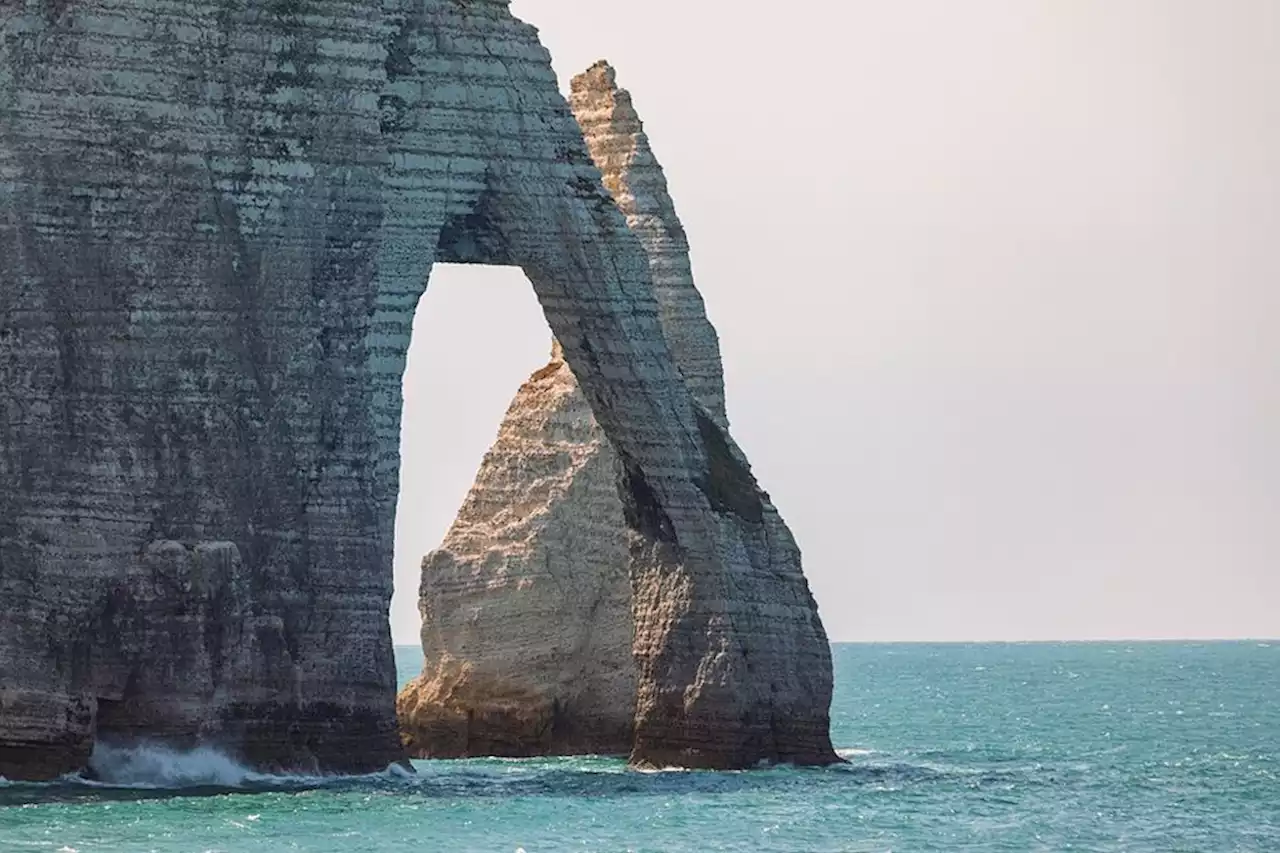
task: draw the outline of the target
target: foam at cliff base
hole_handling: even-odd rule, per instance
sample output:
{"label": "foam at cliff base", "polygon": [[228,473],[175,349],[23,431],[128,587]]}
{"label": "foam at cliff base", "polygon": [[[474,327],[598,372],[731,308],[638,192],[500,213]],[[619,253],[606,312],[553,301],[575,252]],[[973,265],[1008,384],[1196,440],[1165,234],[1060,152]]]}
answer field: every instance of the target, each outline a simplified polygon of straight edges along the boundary
{"label": "foam at cliff base", "polygon": [[183,751],[156,744],[140,744],[126,747],[97,743],[88,763],[98,783],[111,786],[170,788],[211,787],[242,787],[265,778],[212,747],[204,747]]}
{"label": "foam at cliff base", "polygon": [[123,745],[98,742],[88,762],[92,778],[77,775],[64,778],[64,782],[100,787],[162,790],[217,789],[258,790],[320,787],[344,782],[378,780],[400,781],[416,779],[416,772],[395,763],[382,772],[362,775],[338,775],[268,774],[255,771],[214,747],[204,746],[189,750],[181,750],[155,743]]}
{"label": "foam at cliff base", "polygon": [[864,757],[877,754],[877,750],[866,748],[842,748],[835,751],[840,758],[848,760],[853,758]]}

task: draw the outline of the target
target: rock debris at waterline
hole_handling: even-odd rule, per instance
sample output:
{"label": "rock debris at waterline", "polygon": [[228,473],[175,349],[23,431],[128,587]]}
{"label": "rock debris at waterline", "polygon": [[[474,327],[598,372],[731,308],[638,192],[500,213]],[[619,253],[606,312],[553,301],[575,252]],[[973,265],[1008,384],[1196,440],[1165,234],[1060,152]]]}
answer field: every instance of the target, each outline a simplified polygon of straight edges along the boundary
{"label": "rock debris at waterline", "polygon": [[86,765],[95,739],[221,745],[250,766],[349,772],[380,770],[400,757],[388,612],[404,363],[415,306],[435,261],[516,264],[528,274],[585,400],[624,470],[633,595],[654,627],[636,647],[637,701],[632,733],[636,761],[736,767],[775,755],[779,723],[799,719],[822,756],[827,706],[783,707],[753,662],[749,626],[731,610],[736,579],[798,570],[791,544],[770,541],[770,508],[714,414],[702,414],[666,340],[647,253],[604,187],[534,29],[514,19],[503,0],[404,0],[358,5],[316,0],[279,10],[256,4],[129,0],[0,4],[0,769],[7,779],[47,779]]}
{"label": "rock debris at waterline", "polygon": [[[789,530],[749,473],[745,458],[727,437],[723,372],[717,336],[694,285],[686,236],[629,94],[617,88],[614,69],[601,62],[573,80],[570,102],[608,190],[646,251],[663,331],[691,394],[710,463],[707,484],[717,526],[712,535],[724,552],[740,555],[743,576],[721,586],[684,584],[660,538],[644,532],[645,499],[596,419],[558,343],[549,362],[521,387],[445,542],[423,562],[420,596],[424,672],[401,692],[398,702],[402,739],[414,757],[511,756],[594,753],[629,754],[641,761],[658,752],[670,763],[737,767],[763,760],[808,764],[835,761],[828,736],[831,683],[830,651]],[[655,689],[655,675],[673,664],[689,666],[681,676],[700,716],[672,710],[660,744],[644,740],[643,720],[668,698]],[[717,646],[688,661],[674,660],[669,650],[715,623]]]}

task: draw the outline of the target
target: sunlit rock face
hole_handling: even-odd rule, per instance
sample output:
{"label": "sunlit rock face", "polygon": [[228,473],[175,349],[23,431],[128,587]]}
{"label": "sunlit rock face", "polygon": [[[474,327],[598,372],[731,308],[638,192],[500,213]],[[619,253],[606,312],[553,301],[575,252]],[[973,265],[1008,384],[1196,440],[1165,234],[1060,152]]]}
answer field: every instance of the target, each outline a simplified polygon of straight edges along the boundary
{"label": "sunlit rock face", "polygon": [[398,697],[405,744],[415,757],[460,757],[476,755],[623,754],[630,752],[638,674],[632,654],[630,535],[618,488],[622,469],[557,346],[552,362],[522,386],[444,545],[424,561],[420,600],[425,672]]}
{"label": "sunlit rock face", "polygon": [[423,757],[599,752],[628,754],[639,763],[742,768],[763,761],[834,762],[828,732],[831,673],[830,650],[790,532],[752,477],[743,455],[728,437],[719,342],[692,279],[687,240],[629,94],[617,88],[614,70],[601,62],[573,81],[571,103],[605,185],[645,251],[662,328],[693,404],[701,461],[690,473],[707,506],[673,508],[635,472],[634,456],[615,441],[575,377],[580,368],[556,345],[551,362],[521,387],[444,544],[424,560],[420,596],[425,671],[398,697],[402,736],[411,754]]}

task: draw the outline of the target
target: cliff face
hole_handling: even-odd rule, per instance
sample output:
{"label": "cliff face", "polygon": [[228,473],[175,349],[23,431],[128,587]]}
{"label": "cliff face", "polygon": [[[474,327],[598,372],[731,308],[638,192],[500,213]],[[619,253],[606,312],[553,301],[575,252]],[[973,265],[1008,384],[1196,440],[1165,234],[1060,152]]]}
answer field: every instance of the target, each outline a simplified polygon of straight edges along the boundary
{"label": "cliff face", "polygon": [[[646,255],[604,188],[534,30],[512,18],[504,0],[396,0],[359,4],[330,0],[238,4],[183,0],[32,0],[0,4],[0,617],[0,775],[43,778],[82,765],[98,734],[218,741],[257,764],[368,771],[398,757],[388,610],[404,360],[415,306],[435,260],[520,265],[528,275],[595,417],[619,455],[632,500],[627,521],[649,554],[641,586],[687,648],[655,635],[640,726],[656,751],[721,722],[721,704],[683,699],[711,644],[730,642],[715,610],[702,613],[689,602],[714,601],[742,560],[721,547],[723,479],[746,476],[736,461],[712,477],[710,449],[661,331]],[[757,512],[755,492],[743,492],[743,513]]]}
{"label": "cliff face", "polygon": [[645,250],[662,327],[689,392],[707,466],[693,475],[709,504],[705,532],[716,569],[708,571],[666,533],[672,521],[657,498],[632,476],[627,456],[596,420],[561,350],[519,390],[445,543],[424,561],[420,597],[425,670],[398,698],[402,736],[411,754],[427,757],[585,752],[628,753],[638,762],[716,767],[747,767],[762,760],[820,764],[835,760],[828,735],[831,671],[829,648],[790,533],[751,475],[745,458],[728,436],[719,345],[691,276],[687,240],[629,94],[617,88],[613,69],[600,63],[573,81],[571,103],[604,182]]}

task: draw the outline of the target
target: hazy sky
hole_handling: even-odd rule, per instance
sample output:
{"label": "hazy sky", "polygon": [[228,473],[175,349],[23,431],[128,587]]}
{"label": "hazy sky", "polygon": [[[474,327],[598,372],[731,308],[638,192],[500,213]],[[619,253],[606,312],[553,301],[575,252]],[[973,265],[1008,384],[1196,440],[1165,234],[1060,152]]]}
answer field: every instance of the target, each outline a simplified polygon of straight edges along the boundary
{"label": "hazy sky", "polygon": [[[605,56],[634,95],[692,241],[697,282],[722,337],[733,431],[804,548],[806,570],[833,640],[889,640],[1280,636],[1280,219],[1280,4],[1272,0],[791,0],[788,4],[668,1],[514,0],[514,13],[540,27],[562,81]],[[420,308],[408,375],[394,629],[398,642],[416,641],[418,562],[441,541],[520,382],[546,361],[550,337],[529,285],[517,270],[438,267]]]}

